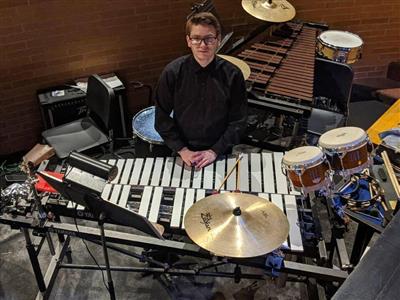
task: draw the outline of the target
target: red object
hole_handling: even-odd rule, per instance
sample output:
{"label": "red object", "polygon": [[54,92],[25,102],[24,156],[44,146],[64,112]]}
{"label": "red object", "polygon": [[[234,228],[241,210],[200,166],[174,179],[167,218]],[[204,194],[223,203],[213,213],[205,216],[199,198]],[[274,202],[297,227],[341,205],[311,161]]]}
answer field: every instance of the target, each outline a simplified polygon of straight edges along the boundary
{"label": "red object", "polygon": [[[54,188],[45,181],[45,179],[38,174],[37,175],[38,179],[39,179],[37,183],[35,185],[36,190],[39,192],[43,192],[58,193]],[[42,172],[50,175],[59,179],[63,179],[64,176],[65,175],[57,172],[47,171]]]}

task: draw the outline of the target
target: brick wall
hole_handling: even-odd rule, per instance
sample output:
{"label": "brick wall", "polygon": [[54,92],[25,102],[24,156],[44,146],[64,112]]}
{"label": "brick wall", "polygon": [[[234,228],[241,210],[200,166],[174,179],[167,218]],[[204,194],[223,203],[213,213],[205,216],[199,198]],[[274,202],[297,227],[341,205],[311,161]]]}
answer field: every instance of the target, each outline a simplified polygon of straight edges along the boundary
{"label": "brick wall", "polygon": [[[147,97],[144,93],[136,91],[127,83],[133,80],[140,80],[154,85],[164,65],[174,58],[187,52],[184,36],[184,21],[193,0],[111,0],[5,0],[0,2],[0,155],[28,149],[40,140],[42,125],[36,97],[36,90],[64,83],[68,80],[96,73],[117,72],[128,87],[128,106],[131,114],[146,105]],[[354,65],[358,77],[384,76],[386,65],[391,61],[400,58],[399,51],[400,6],[398,0],[378,0],[372,1],[350,0],[291,0],[297,11],[297,19],[329,23],[331,29],[347,30],[359,34],[365,42],[362,60]],[[240,5],[241,0],[213,0],[224,26],[228,29],[243,30],[261,23],[243,11]]]}

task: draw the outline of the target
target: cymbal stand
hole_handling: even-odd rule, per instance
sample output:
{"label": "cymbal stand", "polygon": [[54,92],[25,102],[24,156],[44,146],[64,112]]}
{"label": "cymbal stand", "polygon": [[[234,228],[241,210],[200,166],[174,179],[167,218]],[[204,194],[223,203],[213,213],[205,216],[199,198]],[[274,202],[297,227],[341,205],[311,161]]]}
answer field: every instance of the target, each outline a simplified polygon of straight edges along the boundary
{"label": "cymbal stand", "polygon": [[33,164],[29,162],[27,163],[22,163],[21,168],[22,171],[27,174],[27,182],[29,185],[34,200],[34,204],[32,207],[32,213],[34,212],[37,207],[38,211],[38,216],[39,220],[36,221],[41,222],[46,219],[47,215],[43,207],[40,199],[35,187],[35,184],[37,180],[34,174],[33,165]]}

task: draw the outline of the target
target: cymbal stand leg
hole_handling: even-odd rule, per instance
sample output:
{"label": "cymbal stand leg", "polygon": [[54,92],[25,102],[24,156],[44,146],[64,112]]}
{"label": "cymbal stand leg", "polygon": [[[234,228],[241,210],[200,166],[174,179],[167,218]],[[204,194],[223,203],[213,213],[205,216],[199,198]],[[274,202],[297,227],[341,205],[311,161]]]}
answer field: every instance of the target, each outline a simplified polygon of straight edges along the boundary
{"label": "cymbal stand leg", "polygon": [[235,283],[239,283],[241,279],[242,275],[241,269],[239,265],[237,264],[234,270],[234,281]]}

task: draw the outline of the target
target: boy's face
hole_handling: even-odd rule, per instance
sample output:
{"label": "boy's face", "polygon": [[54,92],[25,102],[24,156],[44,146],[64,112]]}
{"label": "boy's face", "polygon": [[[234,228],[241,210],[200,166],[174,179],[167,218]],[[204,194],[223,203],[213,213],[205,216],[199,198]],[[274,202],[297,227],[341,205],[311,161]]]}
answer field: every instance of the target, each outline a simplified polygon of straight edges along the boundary
{"label": "boy's face", "polygon": [[[198,62],[202,65],[206,65],[211,62],[214,58],[215,54],[220,42],[219,38],[214,27],[212,26],[198,24],[200,25],[192,25],[191,30],[190,36],[186,36],[187,43],[189,48],[191,48],[193,55]],[[200,44],[196,44],[195,41],[201,39]]]}

